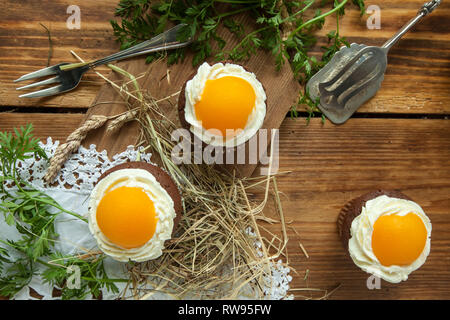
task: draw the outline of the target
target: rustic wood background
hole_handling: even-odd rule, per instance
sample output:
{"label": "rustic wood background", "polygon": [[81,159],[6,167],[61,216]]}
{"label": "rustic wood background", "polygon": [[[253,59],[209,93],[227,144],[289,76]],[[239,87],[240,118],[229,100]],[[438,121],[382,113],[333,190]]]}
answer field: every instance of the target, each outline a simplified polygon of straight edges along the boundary
{"label": "rustic wood background", "polygon": [[[387,73],[381,90],[344,125],[336,126],[327,121],[324,125],[316,118],[307,126],[305,118],[285,119],[280,127],[280,170],[292,172],[278,177],[278,186],[281,192],[289,240],[288,248],[289,263],[297,272],[292,271],[292,288],[308,287],[322,289],[327,291],[291,291],[298,298],[316,298],[330,292],[329,299],[450,299],[450,121],[450,4],[444,1],[440,7],[403,38],[390,52]],[[52,65],[64,61],[75,61],[69,51],[73,50],[86,59],[94,59],[116,52],[118,48],[108,21],[112,19],[116,1],[102,0],[94,1],[24,1],[0,0],[0,130],[10,130],[14,127],[32,122],[39,137],[63,140],[80,124],[104,82],[92,73],[87,74],[77,90],[61,96],[34,100],[19,99],[12,81],[21,75],[43,67],[47,64],[48,50],[47,34],[41,23],[50,28],[53,44]],[[335,223],[340,208],[349,200],[375,188],[392,188],[401,190],[421,205],[433,223],[431,254],[424,266],[412,274],[407,282],[394,285],[383,281],[380,290],[368,290],[366,286],[367,275],[356,267],[346,255],[338,239]],[[387,1],[372,2],[381,8],[381,30],[366,29],[366,18],[360,18],[357,10],[348,10],[342,22],[341,33],[351,42],[380,45],[417,12],[425,0]],[[81,9],[81,30],[68,30],[66,26],[66,8],[76,3]],[[335,26],[331,19],[318,34],[317,55],[328,31]],[[281,234],[280,225],[264,226]],[[275,211],[273,203],[269,203],[266,214],[270,215]],[[300,241],[310,255],[307,259],[299,247]],[[260,199],[263,195],[256,193],[253,198]],[[305,281],[305,270],[310,270]],[[104,67],[98,70],[107,73]]]}

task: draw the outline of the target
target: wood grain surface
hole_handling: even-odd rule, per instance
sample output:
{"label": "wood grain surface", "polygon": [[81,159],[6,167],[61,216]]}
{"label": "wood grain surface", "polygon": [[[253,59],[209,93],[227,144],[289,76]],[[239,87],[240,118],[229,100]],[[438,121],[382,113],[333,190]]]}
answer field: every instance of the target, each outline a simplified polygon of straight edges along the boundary
{"label": "wood grain surface", "polygon": [[[109,0],[89,1],[85,0],[77,2],[81,10],[81,30],[67,30],[66,21],[69,16],[65,11],[71,3],[63,0],[26,1],[2,0],[0,4],[0,69],[2,73],[0,80],[0,106],[36,106],[78,108],[87,108],[93,102],[102,83],[93,73],[87,74],[77,90],[61,96],[31,100],[19,98],[12,81],[22,75],[46,66],[48,55],[48,40],[47,33],[40,23],[48,27],[52,36],[53,50],[52,65],[64,61],[76,62],[69,52],[73,50],[85,59],[99,58],[115,52],[119,49],[119,44],[115,42],[109,20],[114,18],[113,13],[117,3]],[[374,98],[367,102],[359,111],[363,113],[404,113],[427,114],[447,114],[450,101],[450,81],[448,75],[450,71],[450,18],[450,3],[444,1],[437,10],[423,20],[412,30],[390,51],[386,76],[381,89]],[[396,1],[384,0],[376,3],[381,9],[381,29],[368,30],[366,26],[366,17],[361,18],[358,11],[350,5],[341,21],[340,32],[348,41],[373,45],[381,45],[415,14],[425,1],[421,0]],[[334,18],[330,18],[322,30],[318,32],[319,40],[314,51],[321,55],[320,48],[326,41],[325,33],[335,28]]]}
{"label": "wood grain surface", "polygon": [[[286,119],[280,129],[280,172],[291,172],[278,176],[277,181],[281,196],[289,240],[288,245],[289,265],[298,272],[290,271],[293,278],[290,288],[316,288],[331,291],[338,287],[329,298],[334,299],[450,299],[450,126],[448,120],[384,119],[352,119],[344,126],[336,126],[328,123],[324,125],[316,118],[308,126],[303,119]],[[433,225],[431,251],[426,263],[418,270],[412,273],[406,283],[392,284],[382,281],[380,290],[368,290],[366,284],[368,275],[355,266],[344,250],[337,234],[336,219],[341,208],[348,201],[374,188],[398,189],[419,203],[430,218]],[[78,114],[57,114],[51,118],[46,114],[31,114],[27,120],[20,114],[11,113],[0,116],[0,129],[8,130],[31,121],[35,126],[35,133],[44,140],[49,136],[61,140],[77,127],[84,115]],[[306,297],[321,298],[326,292],[290,292],[300,299]],[[275,214],[274,201],[269,201],[265,211],[266,216],[279,220],[279,216]],[[262,226],[281,236],[281,226],[277,224],[271,225],[261,222]],[[263,198],[263,192],[255,191],[251,198],[257,201]],[[305,256],[299,245],[300,241],[310,257]],[[307,280],[303,279],[309,269]]]}
{"label": "wood grain surface", "polygon": [[[289,240],[288,247],[289,264],[293,268],[291,288],[319,288],[327,291],[291,291],[298,299],[323,296],[330,293],[329,299],[450,299],[450,121],[450,18],[450,2],[444,1],[439,8],[407,34],[390,52],[388,69],[381,89],[376,96],[365,104],[352,119],[340,127],[314,119],[307,126],[305,119],[285,119],[280,128],[280,171],[289,173],[280,175],[277,180],[281,195]],[[0,109],[9,111],[0,114],[0,130],[4,131],[30,122],[34,124],[36,134],[44,140],[49,136],[57,140],[64,140],[84,119],[86,109],[93,104],[103,83],[94,73],[87,74],[79,88],[74,92],[51,98],[28,100],[19,99],[12,80],[24,74],[43,67],[47,64],[48,50],[48,35],[39,22],[50,28],[53,45],[51,64],[75,60],[68,51],[73,50],[86,59],[94,59],[118,51],[108,20],[112,18],[117,1],[103,0],[94,1],[80,0],[75,3],[81,7],[81,30],[67,30],[66,25],[66,9],[71,3],[63,0],[25,1],[1,0],[0,5]],[[336,219],[340,209],[349,200],[375,188],[399,189],[421,205],[433,223],[431,252],[427,262],[404,283],[392,284],[382,281],[380,290],[369,290],[366,285],[368,275],[358,269],[346,255],[337,236]],[[381,7],[381,30],[366,29],[366,17],[360,18],[358,10],[348,8],[340,26],[341,33],[350,42],[381,45],[415,14],[425,0],[412,0],[402,1],[385,0],[372,3]],[[335,27],[331,18],[318,33],[319,39],[314,53],[321,56],[320,46],[326,43],[326,33]],[[266,208],[266,215],[278,219],[272,200]],[[262,226],[281,235],[280,226],[261,223]],[[261,199],[262,193],[256,190],[252,198]],[[300,241],[308,253],[308,259],[299,247]],[[109,71],[105,68],[99,68],[104,74]],[[101,146],[103,141],[91,141]],[[306,269],[309,274],[304,281]],[[127,130],[136,130],[131,126]]]}

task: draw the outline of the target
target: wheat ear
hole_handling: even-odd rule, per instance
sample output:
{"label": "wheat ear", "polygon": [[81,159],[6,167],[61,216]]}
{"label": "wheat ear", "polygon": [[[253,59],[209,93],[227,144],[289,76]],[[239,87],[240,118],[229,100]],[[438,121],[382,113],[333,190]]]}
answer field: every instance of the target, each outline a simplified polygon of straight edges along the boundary
{"label": "wheat ear", "polygon": [[69,135],[64,144],[58,146],[53,156],[50,161],[50,165],[43,179],[48,183],[50,183],[54,180],[64,164],[73,152],[77,151],[80,146],[82,142],[90,131],[99,128],[104,125],[108,118],[107,116],[99,115],[94,115],[87,119],[84,124]]}

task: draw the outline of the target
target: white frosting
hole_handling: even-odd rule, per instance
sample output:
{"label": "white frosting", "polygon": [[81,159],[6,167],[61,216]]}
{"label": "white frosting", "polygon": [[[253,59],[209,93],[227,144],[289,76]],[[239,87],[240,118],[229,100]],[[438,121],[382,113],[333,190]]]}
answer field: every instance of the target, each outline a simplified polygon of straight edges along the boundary
{"label": "white frosting", "polygon": [[[196,76],[187,82],[185,91],[186,103],[184,108],[186,121],[190,124],[190,131],[206,143],[215,146],[237,146],[249,140],[262,126],[266,113],[266,103],[265,105],[266,96],[262,84],[256,78],[255,74],[247,71],[242,67],[238,65],[227,63],[228,64],[217,63],[211,66],[205,62],[199,67]],[[204,89],[206,81],[220,78],[225,76],[232,76],[239,77],[247,81],[253,87],[255,94],[255,106],[247,121],[245,128],[239,131],[235,136],[229,137],[224,137],[220,135],[213,134],[202,127],[201,122],[197,118],[195,114],[195,105],[200,99]]]}
{"label": "white frosting", "polygon": [[[350,255],[356,265],[366,272],[373,274],[391,283],[397,283],[407,280],[409,274],[420,267],[425,261],[430,251],[430,239],[432,227],[429,219],[419,205],[412,201],[390,197],[383,195],[366,202],[365,206],[361,209],[361,214],[354,219],[351,226],[351,237],[349,241],[349,249]],[[372,239],[373,227],[377,219],[381,216],[394,214],[403,216],[409,213],[413,213],[419,216],[423,222],[427,231],[427,238],[425,246],[419,257],[412,263],[406,266],[396,266],[398,265],[385,266],[381,264],[375,255],[372,249]]]}
{"label": "white frosting", "polygon": [[[129,260],[140,262],[158,258],[162,253],[165,241],[171,238],[174,222],[173,222],[176,215],[172,198],[151,173],[146,170],[140,169],[122,169],[110,173],[97,184],[92,191],[89,203],[89,228],[96,240],[99,247],[103,252],[116,260],[125,262]],[[120,187],[137,187],[143,189],[154,203],[157,222],[155,232],[153,236],[147,243],[140,247],[129,249],[123,248],[111,242],[101,231],[97,223],[96,216],[97,207],[106,193]],[[112,186],[111,190],[107,190]]]}

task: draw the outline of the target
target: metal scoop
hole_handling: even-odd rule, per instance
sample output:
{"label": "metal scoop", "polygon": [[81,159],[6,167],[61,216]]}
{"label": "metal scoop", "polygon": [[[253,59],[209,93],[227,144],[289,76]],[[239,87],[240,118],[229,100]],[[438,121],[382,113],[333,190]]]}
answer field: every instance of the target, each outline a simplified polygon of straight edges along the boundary
{"label": "metal scoop", "polygon": [[307,91],[310,97],[314,101],[319,100],[318,107],[327,117],[331,121],[336,124],[344,123],[359,107],[376,94],[381,85],[387,65],[387,54],[390,48],[411,28],[422,18],[431,12],[440,4],[441,0],[432,0],[424,5],[419,11],[416,17],[412,19],[404,26],[389,40],[382,47],[370,46],[353,43],[348,47],[344,46],[335,54],[328,64],[324,67],[309,80],[307,84]]}

